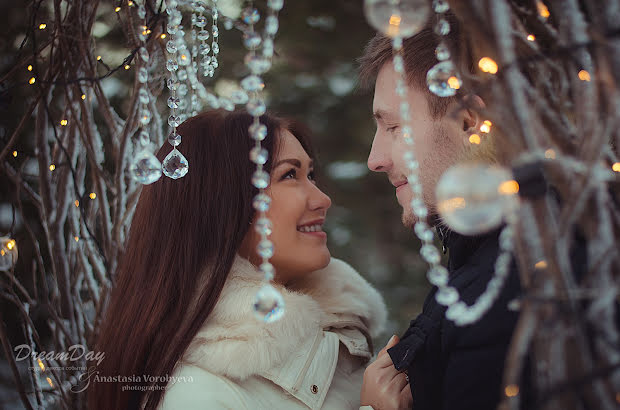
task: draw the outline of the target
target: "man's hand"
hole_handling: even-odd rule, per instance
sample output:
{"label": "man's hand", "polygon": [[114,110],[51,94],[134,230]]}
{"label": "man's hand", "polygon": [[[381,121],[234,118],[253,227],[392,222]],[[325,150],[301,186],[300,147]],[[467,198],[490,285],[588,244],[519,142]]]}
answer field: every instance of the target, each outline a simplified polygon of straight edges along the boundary
{"label": "man's hand", "polygon": [[395,335],[379,353],[376,360],[366,368],[364,375],[361,396],[361,406],[368,405],[372,406],[374,410],[393,410],[410,409],[412,405],[412,399],[410,387],[404,373],[396,370],[388,353],[387,350],[399,342],[399,338]]}

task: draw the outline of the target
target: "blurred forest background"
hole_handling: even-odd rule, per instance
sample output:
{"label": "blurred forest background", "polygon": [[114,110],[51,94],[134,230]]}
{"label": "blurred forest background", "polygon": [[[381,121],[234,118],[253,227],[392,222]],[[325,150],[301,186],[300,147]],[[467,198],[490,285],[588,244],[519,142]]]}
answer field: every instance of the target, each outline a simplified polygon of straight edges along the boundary
{"label": "blurred forest background", "polygon": [[[357,84],[356,61],[366,43],[375,34],[363,15],[362,2],[358,0],[314,0],[310,1],[287,1],[280,15],[280,29],[275,38],[276,55],[272,69],[264,77],[268,109],[277,114],[295,117],[305,122],[314,132],[320,167],[318,182],[333,201],[326,223],[329,246],[333,256],[343,259],[359,270],[384,296],[389,308],[390,324],[386,332],[374,345],[381,347],[393,333],[401,334],[419,311],[429,286],[424,276],[424,263],[418,255],[419,240],[400,224],[401,211],[392,188],[385,175],[369,172],[366,163],[375,129],[372,117],[372,90],[361,90]],[[26,67],[16,67],[17,61],[32,50],[28,44],[21,48],[27,31],[35,27],[34,34],[38,42],[45,42],[49,31],[45,17],[52,2],[43,2],[34,22],[30,2],[21,3],[2,1],[0,5],[0,22],[3,34],[0,38],[0,76],[6,80],[0,84],[0,146],[4,147],[34,98],[34,88],[27,83],[32,74]],[[121,65],[130,52],[116,13],[117,2],[101,2],[93,31],[97,54],[102,56],[100,70]],[[19,212],[13,212],[15,185],[3,181],[0,185],[0,233],[5,236],[14,224],[11,234],[19,245],[19,260],[14,271],[26,284],[36,255]],[[234,28],[228,30],[220,27],[220,64],[214,78],[204,80],[209,89],[220,91],[241,79],[248,72],[243,63],[244,50],[240,31]],[[118,70],[101,82],[105,94],[121,117],[126,117],[135,74],[134,68]],[[22,132],[12,154],[5,158],[15,169],[20,169],[35,182],[39,172],[33,144],[34,116]],[[21,407],[12,376],[2,352],[0,367],[0,408]],[[1,300],[2,317],[12,346],[24,343],[24,332],[16,318],[15,306]],[[244,5],[243,0],[218,0],[223,16],[236,19]],[[157,104],[165,115],[168,90],[164,88]],[[34,311],[35,324],[41,333],[47,318]],[[24,201],[25,215],[32,214],[36,224],[36,209]],[[5,75],[13,70],[13,74],[7,82]],[[265,4],[255,2],[259,10]],[[40,227],[32,226],[36,233]]]}

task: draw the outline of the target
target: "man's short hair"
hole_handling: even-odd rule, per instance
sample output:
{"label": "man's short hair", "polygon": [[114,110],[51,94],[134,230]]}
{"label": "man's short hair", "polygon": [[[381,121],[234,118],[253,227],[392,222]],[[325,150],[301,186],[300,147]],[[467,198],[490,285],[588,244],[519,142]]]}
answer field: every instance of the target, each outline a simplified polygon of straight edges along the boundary
{"label": "man's short hair", "polygon": [[[469,72],[473,72],[473,64],[470,49],[461,33],[460,23],[452,13],[447,13],[443,15],[450,24],[450,34],[441,38],[433,31],[434,20],[428,23],[421,31],[403,41],[403,57],[406,76],[409,86],[426,93],[430,113],[433,118],[438,118],[444,116],[450,103],[459,95],[452,97],[440,97],[432,93],[428,88],[426,80],[427,71],[440,61],[436,57],[435,51],[442,38],[445,42],[458,62],[460,68]],[[381,68],[387,63],[391,61],[393,56],[391,39],[381,34],[377,34],[366,46],[363,54],[358,60],[360,65],[359,74],[361,85],[366,88],[372,87]],[[453,54],[458,53],[458,57]]]}

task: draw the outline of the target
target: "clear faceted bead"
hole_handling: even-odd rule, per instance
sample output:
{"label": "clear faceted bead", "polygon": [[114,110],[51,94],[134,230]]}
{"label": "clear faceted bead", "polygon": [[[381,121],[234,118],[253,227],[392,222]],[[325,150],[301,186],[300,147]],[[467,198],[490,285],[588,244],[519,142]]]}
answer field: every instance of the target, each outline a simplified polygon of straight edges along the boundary
{"label": "clear faceted bead", "polygon": [[252,73],[257,74],[261,74],[267,72],[271,67],[271,61],[267,58],[263,56],[257,55],[248,54],[245,58],[245,63]]}
{"label": "clear faceted bead", "polygon": [[275,270],[273,265],[272,264],[268,262],[264,262],[259,266],[259,270],[265,275],[265,280],[272,281],[275,275]]}
{"label": "clear faceted bead", "polygon": [[284,2],[284,0],[268,0],[268,4],[267,2],[269,8],[275,11],[279,11],[283,8]]}
{"label": "clear faceted bead", "polygon": [[168,123],[170,127],[178,127],[180,124],[180,117],[173,114],[168,117]]}
{"label": "clear faceted bead", "polygon": [[213,44],[212,42],[212,49],[214,54],[218,54],[220,50],[219,45],[219,44],[214,42]]}
{"label": "clear faceted bead", "polygon": [[250,115],[255,116],[260,116],[266,113],[266,108],[265,104],[263,100],[259,98],[252,98],[254,99],[250,99],[246,105],[247,110]]}
{"label": "clear faceted bead", "polygon": [[267,129],[265,125],[260,123],[252,123],[254,124],[250,125],[249,130],[251,138],[257,141],[261,141],[265,139],[267,134]]}
{"label": "clear faceted bead", "polygon": [[173,179],[177,179],[182,177],[186,175],[188,171],[188,161],[175,147],[165,158],[163,162],[163,171],[165,175]]}
{"label": "clear faceted bead", "polygon": [[219,99],[220,107],[228,111],[234,111],[235,107],[234,103],[229,99],[228,98],[220,97]]}
{"label": "clear faceted bead", "polygon": [[274,253],[274,249],[273,244],[270,240],[266,239],[262,239],[259,243],[257,247],[257,254],[261,257],[267,259],[271,258],[272,257]]}
{"label": "clear faceted bead", "polygon": [[428,20],[431,11],[429,2],[426,0],[412,0],[395,2],[391,0],[365,0],[364,5],[364,11],[369,24],[376,29],[389,37],[408,37],[414,35],[422,29]]}
{"label": "clear faceted bead", "polygon": [[260,212],[265,212],[269,209],[271,201],[271,199],[267,194],[263,193],[259,193],[254,197],[253,201],[253,205],[254,209]]}
{"label": "clear faceted bead", "polygon": [[434,11],[439,14],[444,13],[448,11],[450,7],[446,0],[433,0],[432,5]]}
{"label": "clear faceted bead", "polygon": [[144,62],[148,62],[149,58],[149,54],[146,48],[141,46],[138,52],[138,53],[140,57]]}
{"label": "clear faceted bead", "polygon": [[[187,84],[183,83],[181,83],[178,88],[177,92],[180,97],[183,97],[187,95],[188,93],[188,88]],[[183,109],[183,106],[184,100],[181,100],[180,108]]]}
{"label": "clear faceted bead", "polygon": [[176,60],[172,59],[171,59],[167,61],[167,65],[166,66],[167,70],[172,72],[177,70],[178,68],[178,63]]}
{"label": "clear faceted bead", "polygon": [[150,137],[148,133],[145,129],[142,129],[140,132],[139,137],[139,141],[141,146],[144,147],[148,146],[150,143]]}
{"label": "clear faceted bead", "polygon": [[263,43],[263,56],[269,58],[273,56],[274,50],[274,44],[273,39],[269,38],[266,38]]}
{"label": "clear faceted bead", "polygon": [[266,188],[269,184],[270,180],[269,174],[267,172],[260,170],[258,170],[254,172],[252,179],[252,184],[257,188],[262,189]]}
{"label": "clear faceted bead", "polygon": [[203,41],[207,40],[210,36],[210,34],[208,30],[203,30],[205,29],[198,31],[197,35],[197,39],[201,41]]}
{"label": "clear faceted bead", "polygon": [[461,79],[454,65],[451,61],[447,60],[438,63],[427,72],[427,84],[430,91],[441,97],[447,97],[454,96],[461,85]]}
{"label": "clear faceted bead", "polygon": [[241,85],[243,89],[250,92],[261,91],[264,87],[264,83],[262,79],[258,76],[256,75],[251,75],[246,77],[241,81]]}
{"label": "clear faceted bead", "polygon": [[208,55],[210,53],[211,49],[210,45],[206,43],[201,43],[199,46],[199,53],[204,56]]}
{"label": "clear faceted bead", "polygon": [[144,19],[146,16],[146,10],[144,5],[142,4],[138,6],[137,13],[139,18]]}
{"label": "clear faceted bead", "polygon": [[271,15],[266,18],[265,23],[265,31],[272,36],[276,34],[279,28],[279,24],[277,16]]}
{"label": "clear faceted bead", "polygon": [[456,232],[467,235],[473,235],[486,232],[500,225],[505,215],[513,209],[518,203],[518,196],[513,192],[501,191],[506,183],[511,186],[512,176],[511,172],[501,167],[478,164],[461,164],[450,168],[440,177],[436,189],[436,194],[438,211],[447,225]]}
{"label": "clear faceted bead", "polygon": [[217,26],[213,26],[212,29],[212,34],[214,38],[218,37],[219,35],[219,28]]}
{"label": "clear faceted bead", "polygon": [[166,44],[166,49],[169,53],[173,54],[177,52],[178,51],[177,46],[175,40],[168,40]]}
{"label": "clear faceted bead", "polygon": [[178,146],[181,142],[181,135],[180,135],[174,130],[169,134],[168,138],[168,142],[174,147]]}
{"label": "clear faceted bead", "polygon": [[234,26],[232,21],[228,19],[224,21],[224,28],[227,30],[231,30],[233,27]]}
{"label": "clear faceted bead", "polygon": [[247,103],[249,99],[248,95],[245,91],[241,90],[235,90],[231,95],[231,99],[233,103],[238,104],[243,104]]}
{"label": "clear faceted bead", "polygon": [[258,10],[252,7],[247,7],[249,8],[246,8],[242,11],[241,16],[242,20],[247,24],[253,24],[257,23],[260,19],[260,14]]}
{"label": "clear faceted bead", "polygon": [[179,104],[180,100],[176,96],[172,96],[168,98],[167,103],[168,107],[171,108],[179,108]]}
{"label": "clear faceted bead", "polygon": [[205,16],[199,15],[201,16],[197,16],[196,20],[195,25],[200,28],[204,28],[207,24],[207,20]]}
{"label": "clear faceted bead", "polygon": [[460,302],[453,304],[447,309],[446,313],[446,317],[450,320],[454,320],[460,317],[466,312],[467,308],[466,304],[464,302],[460,301]]}
{"label": "clear faceted bead", "polygon": [[144,88],[140,88],[138,92],[138,97],[139,101],[143,104],[148,104],[150,99],[149,95],[148,90]]}
{"label": "clear faceted bead", "polygon": [[167,85],[168,89],[172,91],[177,90],[178,87],[180,83],[179,82],[176,78],[169,78],[167,81]]}
{"label": "clear faceted bead", "polygon": [[434,32],[438,35],[444,36],[450,33],[450,26],[449,22],[445,19],[441,18],[437,22],[434,28]]}
{"label": "clear faceted bead", "polygon": [[418,221],[420,222],[415,223],[414,230],[419,239],[423,241],[428,242],[432,241],[433,237],[433,234],[429,227],[427,223],[422,221]]}
{"label": "clear faceted bead", "polygon": [[261,37],[258,33],[254,32],[248,32],[244,34],[244,40],[243,42],[245,47],[249,50],[253,50],[257,49],[260,45],[262,41]]}
{"label": "clear faceted bead", "polygon": [[151,119],[151,113],[147,109],[143,109],[140,114],[140,121],[143,126],[147,125],[150,123]]}
{"label": "clear faceted bead", "polygon": [[422,246],[420,253],[424,260],[428,262],[430,264],[437,264],[440,262],[441,258],[438,250],[434,245],[430,244],[427,244]]}
{"label": "clear faceted bead", "polygon": [[447,46],[444,42],[441,42],[437,47],[435,51],[436,56],[439,61],[444,61],[450,58],[450,52]]}
{"label": "clear faceted bead", "polygon": [[261,235],[267,236],[271,235],[272,231],[272,225],[271,221],[267,218],[261,217],[256,221],[255,226],[255,231]]}
{"label": "clear faceted bead", "polygon": [[448,284],[449,276],[449,271],[444,267],[439,265],[431,268],[427,273],[427,278],[431,284],[437,286],[442,287]]}
{"label": "clear faceted bead", "polygon": [[138,71],[137,78],[138,76],[138,81],[143,84],[147,82],[148,80],[148,72],[146,68],[147,67],[141,67]]}
{"label": "clear faceted bead", "polygon": [[268,323],[274,322],[282,318],[284,314],[284,301],[280,293],[272,286],[268,284],[260,289],[257,294],[253,306],[253,310],[257,319]]}
{"label": "clear faceted bead", "polygon": [[250,153],[250,157],[251,161],[257,164],[263,165],[267,162],[268,158],[268,152],[266,149],[259,147],[255,147],[251,149]]}
{"label": "clear faceted bead", "polygon": [[445,287],[439,289],[435,296],[437,302],[442,305],[448,306],[457,302],[459,298],[458,291],[453,287],[449,286]]}
{"label": "clear faceted bead", "polygon": [[143,150],[138,153],[135,158],[130,167],[130,171],[133,178],[140,183],[145,185],[150,184],[158,180],[162,174],[162,165],[156,157],[151,152]]}
{"label": "clear faceted bead", "polygon": [[187,70],[183,69],[182,69],[177,72],[177,79],[181,82],[182,82],[186,81],[188,77]]}

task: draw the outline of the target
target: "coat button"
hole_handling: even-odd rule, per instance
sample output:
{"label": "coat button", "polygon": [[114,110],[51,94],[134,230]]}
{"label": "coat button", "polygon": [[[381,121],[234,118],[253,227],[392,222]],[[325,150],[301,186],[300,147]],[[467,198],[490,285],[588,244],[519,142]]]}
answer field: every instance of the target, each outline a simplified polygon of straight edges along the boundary
{"label": "coat button", "polygon": [[311,391],[313,394],[317,394],[318,392],[318,386],[316,385],[312,385],[311,387]]}

